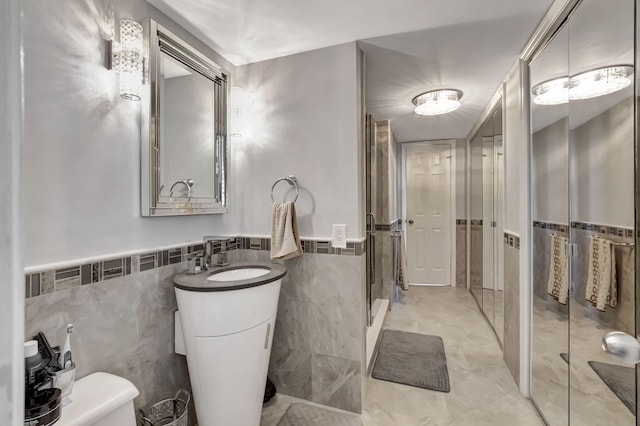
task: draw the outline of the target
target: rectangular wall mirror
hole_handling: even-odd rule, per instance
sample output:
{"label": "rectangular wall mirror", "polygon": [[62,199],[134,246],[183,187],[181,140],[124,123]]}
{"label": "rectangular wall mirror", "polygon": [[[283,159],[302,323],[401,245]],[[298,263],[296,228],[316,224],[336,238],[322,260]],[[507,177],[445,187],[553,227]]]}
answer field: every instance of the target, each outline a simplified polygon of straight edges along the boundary
{"label": "rectangular wall mirror", "polygon": [[228,212],[227,181],[227,90],[228,73],[204,55],[151,19],[145,21],[145,41],[148,52],[148,84],[142,100],[142,132],[141,171],[142,216],[190,215],[224,213]]}

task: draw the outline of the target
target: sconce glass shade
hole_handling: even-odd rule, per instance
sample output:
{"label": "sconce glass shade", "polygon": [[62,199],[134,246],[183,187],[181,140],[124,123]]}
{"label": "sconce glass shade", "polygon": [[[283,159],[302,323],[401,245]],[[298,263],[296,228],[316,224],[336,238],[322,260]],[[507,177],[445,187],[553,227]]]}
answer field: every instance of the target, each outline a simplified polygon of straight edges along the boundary
{"label": "sconce glass shade", "polygon": [[430,116],[444,114],[457,110],[461,105],[460,100],[463,94],[461,91],[454,89],[442,89],[423,93],[413,98],[412,102],[416,106],[414,112],[419,115],[423,115]]}
{"label": "sconce glass shade", "polygon": [[614,93],[628,87],[631,83],[631,77],[633,73],[633,67],[626,65],[620,65],[618,66],[605,67],[581,73],[570,77],[563,77],[541,83],[536,85],[532,88],[533,102],[539,105],[557,105],[566,103],[571,101],[589,99]]}
{"label": "sconce glass shade", "polygon": [[607,95],[621,90],[627,87],[631,84],[631,76],[633,73],[633,67],[626,65],[617,65],[598,69],[581,73],[571,77],[569,88],[569,98],[572,100],[582,100]]}
{"label": "sconce glass shade", "polygon": [[229,116],[229,136],[236,138],[242,137],[242,115],[244,92],[242,88],[233,84],[230,89]]}
{"label": "sconce glass shade", "polygon": [[129,100],[141,100],[140,94],[142,82],[143,68],[143,26],[134,20],[126,19],[120,20],[120,42],[114,53],[114,68],[119,72],[120,88],[120,94],[122,98]]}
{"label": "sconce glass shade", "polygon": [[551,80],[535,85],[532,89],[533,103],[540,105],[558,105],[568,103],[569,99],[569,77],[562,77]]}

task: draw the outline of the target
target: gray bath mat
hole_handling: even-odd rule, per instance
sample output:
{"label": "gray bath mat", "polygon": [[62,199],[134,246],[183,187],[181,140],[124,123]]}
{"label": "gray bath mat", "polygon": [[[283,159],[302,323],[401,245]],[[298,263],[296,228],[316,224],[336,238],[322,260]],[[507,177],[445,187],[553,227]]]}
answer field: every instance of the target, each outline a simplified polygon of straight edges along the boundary
{"label": "gray bath mat", "polygon": [[284,415],[279,422],[277,426],[362,426],[362,422],[357,416],[333,411],[301,403],[294,403],[289,407]]}
{"label": "gray bath mat", "polygon": [[443,342],[440,337],[393,330],[384,330],[372,374],[374,378],[442,392],[450,392],[450,386],[446,359]]}
{"label": "gray bath mat", "polygon": [[635,381],[635,368],[616,365],[594,361],[587,361],[591,367],[603,381],[629,410],[635,415],[636,413],[636,397],[635,390],[636,386]]}

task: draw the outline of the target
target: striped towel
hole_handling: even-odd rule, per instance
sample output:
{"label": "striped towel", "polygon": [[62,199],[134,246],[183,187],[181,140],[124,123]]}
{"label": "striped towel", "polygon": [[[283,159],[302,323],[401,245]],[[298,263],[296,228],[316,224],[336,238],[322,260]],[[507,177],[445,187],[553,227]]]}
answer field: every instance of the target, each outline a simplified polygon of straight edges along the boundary
{"label": "striped towel", "polygon": [[568,270],[568,257],[566,253],[566,246],[568,242],[567,238],[556,234],[552,234],[551,249],[549,267],[549,274],[547,288],[547,293],[561,304],[566,304],[568,299],[569,293]]}
{"label": "striped towel", "polygon": [[611,241],[597,237],[592,237],[589,249],[589,258],[587,282],[585,299],[594,307],[600,311],[605,311],[607,306],[614,308],[617,306],[617,283],[615,265],[615,252]]}

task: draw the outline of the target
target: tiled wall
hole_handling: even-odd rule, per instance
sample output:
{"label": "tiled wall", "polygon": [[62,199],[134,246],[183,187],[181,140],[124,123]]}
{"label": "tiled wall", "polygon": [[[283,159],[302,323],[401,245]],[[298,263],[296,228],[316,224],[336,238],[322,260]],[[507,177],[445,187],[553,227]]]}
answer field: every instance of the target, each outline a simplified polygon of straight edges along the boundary
{"label": "tiled wall", "polygon": [[515,381],[519,384],[520,366],[520,317],[519,300],[520,296],[519,289],[519,256],[520,240],[519,236],[505,232],[504,235],[504,329],[503,352],[503,358]]}
{"label": "tiled wall", "polygon": [[572,312],[577,313],[574,309],[582,309],[585,316],[595,321],[604,327],[624,331],[633,334],[635,327],[634,319],[635,269],[635,251],[631,247],[615,246],[616,271],[618,287],[618,306],[601,313],[592,307],[585,299],[589,247],[590,237],[596,234],[615,242],[633,242],[634,233],[632,228],[619,227],[583,222],[573,222],[569,225],[544,222],[533,222],[533,235],[532,272],[534,297],[545,301],[544,305],[545,309],[558,315],[563,318],[568,318],[568,305],[562,305],[552,299],[546,292],[549,273],[551,234],[556,233],[571,237],[571,241],[577,244],[578,254],[571,262],[572,289]]}
{"label": "tiled wall", "polygon": [[467,265],[466,259],[467,259],[467,219],[456,219],[456,287],[466,288],[467,284],[467,273],[466,269]]}
{"label": "tiled wall", "polygon": [[572,239],[578,246],[578,255],[572,263],[572,287],[576,295],[571,299],[579,302],[584,312],[585,316],[611,329],[622,331],[635,335],[635,248],[625,246],[614,246],[615,256],[616,275],[618,290],[618,304],[616,308],[609,308],[602,312],[598,311],[585,300],[589,260],[588,256],[591,237],[596,234],[611,241],[622,243],[628,243],[633,242],[633,229],[617,227],[606,227],[599,225],[580,224],[572,223],[571,234]]}
{"label": "tiled wall", "polygon": [[[25,293],[27,298],[43,295],[83,285],[92,284],[128,275],[182,262],[186,260],[186,256],[194,254],[201,255],[205,246],[201,243],[179,246],[172,248],[98,261],[31,273],[25,275]],[[331,241],[313,240],[302,240],[303,253],[361,256],[366,248],[363,242],[348,242],[345,249],[331,247]],[[225,241],[213,241],[213,253],[217,255],[221,250],[229,252],[240,249],[261,250],[270,250],[270,239],[254,237],[230,237]]]}
{"label": "tiled wall", "polygon": [[378,299],[386,299],[393,302],[393,287],[394,283],[393,270],[392,247],[392,242],[391,231],[402,229],[401,221],[399,219],[388,224],[376,224],[375,247],[375,282],[372,288],[372,294],[373,300]]}
{"label": "tiled wall", "polygon": [[469,252],[470,256],[470,288],[481,290],[483,286],[483,237],[482,220],[470,220],[470,248]]}
{"label": "tiled wall", "polygon": [[[27,291],[26,339],[43,330],[54,345],[63,343],[65,324],[72,322],[75,326],[72,344],[79,378],[96,371],[106,371],[128,378],[137,386],[142,395],[136,399],[136,407],[143,407],[157,400],[171,396],[180,387],[190,387],[184,357],[173,354],[173,313],[177,308],[173,288],[172,277],[186,269],[185,255],[202,251],[203,245],[200,243],[28,274],[24,277]],[[364,242],[348,242],[346,250],[333,248],[329,241],[303,240],[304,256],[283,262],[289,271],[282,284],[269,374],[280,392],[357,412],[361,411],[364,349]],[[256,260],[269,261],[270,242],[268,238],[232,237],[224,243],[215,242],[214,253],[224,250],[229,252],[230,261]]]}
{"label": "tiled wall", "polygon": [[[129,379],[141,393],[134,401],[136,409],[147,406],[162,399],[171,397],[180,388],[190,389],[186,361],[183,356],[175,355],[173,343],[174,327],[173,313],[177,308],[173,287],[172,276],[186,270],[186,263],[179,263],[105,279],[89,285],[79,285],[82,278],[81,268],[74,268],[72,272],[60,271],[31,275],[31,296],[26,301],[25,312],[25,339],[29,339],[40,331],[45,333],[52,345],[61,345],[64,341],[67,323],[74,323],[71,344],[77,379],[98,371],[108,372]],[[36,295],[38,288],[47,294]],[[38,277],[46,278],[38,284]]]}
{"label": "tiled wall", "polygon": [[[305,255],[285,262],[288,272],[282,283],[269,372],[269,376],[281,393],[359,413],[362,409],[364,366],[363,362],[365,329],[364,268],[365,256],[347,256],[312,254]],[[237,251],[237,259],[243,261],[266,261],[269,257],[268,251],[248,250]]]}

